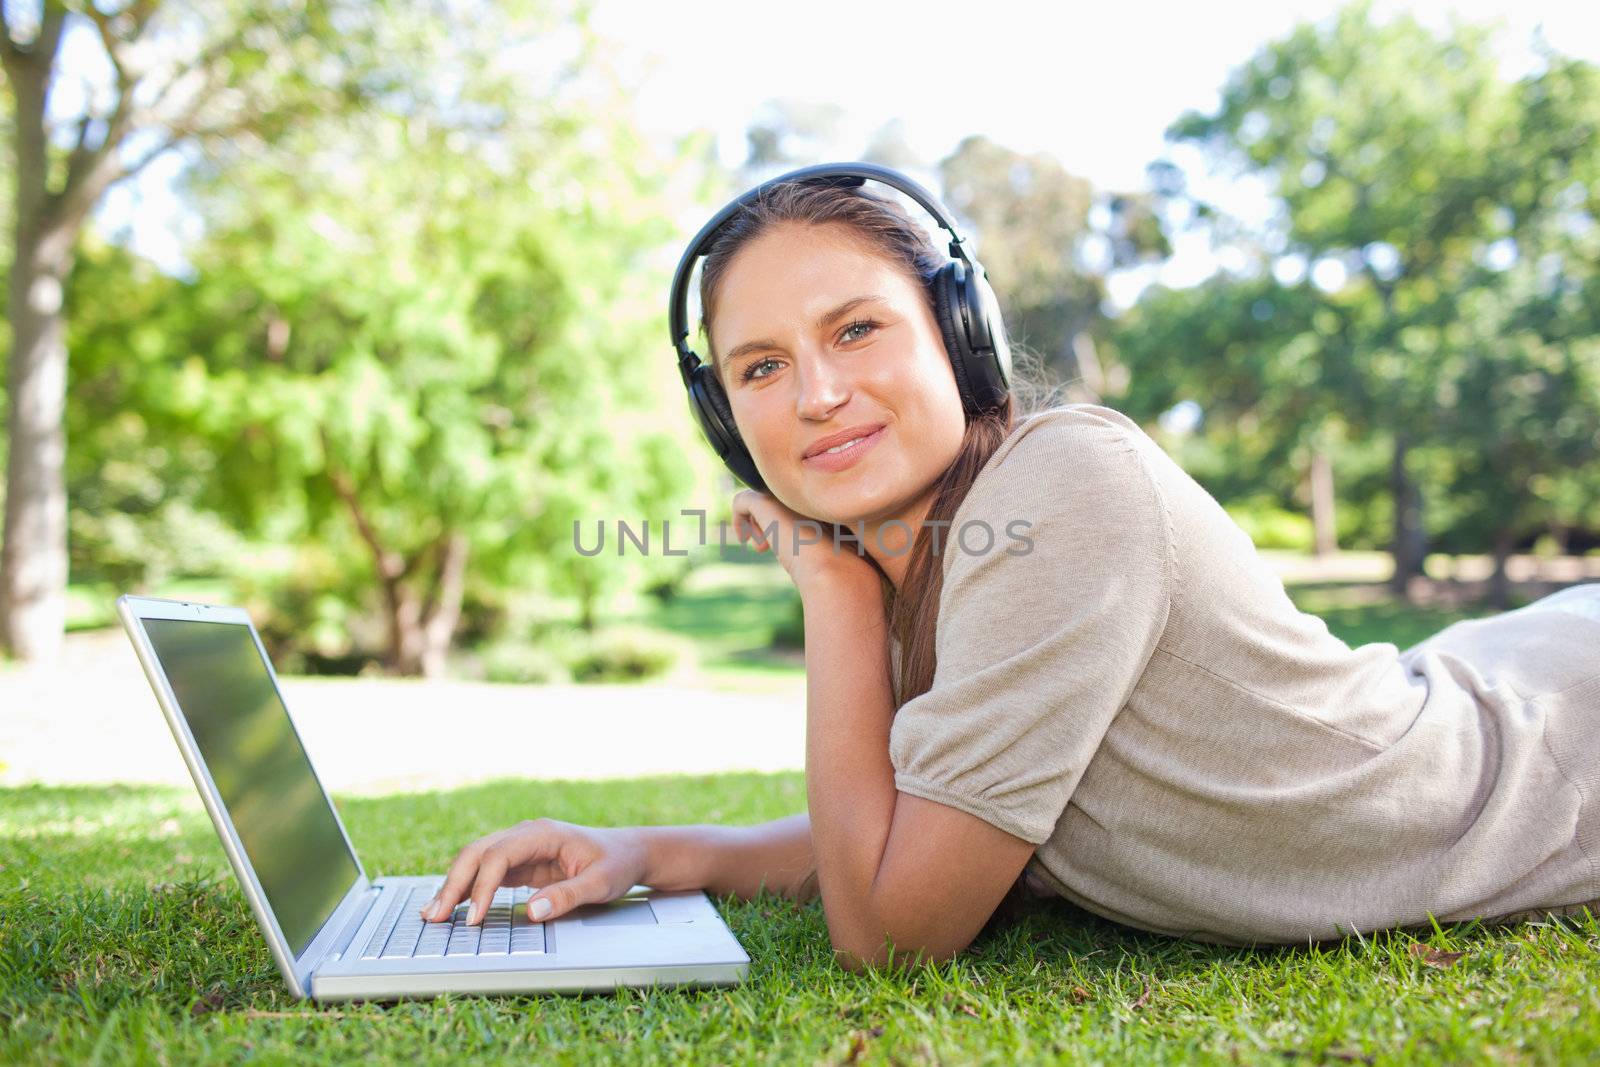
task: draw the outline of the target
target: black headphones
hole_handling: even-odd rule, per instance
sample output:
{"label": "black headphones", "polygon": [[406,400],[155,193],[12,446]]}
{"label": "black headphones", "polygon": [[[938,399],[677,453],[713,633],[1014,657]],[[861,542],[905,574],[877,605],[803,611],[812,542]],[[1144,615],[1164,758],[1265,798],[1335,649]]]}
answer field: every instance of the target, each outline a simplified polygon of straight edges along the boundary
{"label": "black headphones", "polygon": [[930,279],[935,313],[968,419],[999,407],[1008,396],[1011,365],[1009,346],[999,307],[984,270],[972,254],[948,212],[918,184],[894,170],[874,164],[855,162],[814,165],[789,172],[757,185],[725,206],[698,232],[679,262],[670,291],[670,333],[692,412],[708,440],[731,471],[749,487],[765,492],[767,488],[738,432],[729,402],[713,368],[688,348],[688,286],[693,267],[726,220],[779,183],[801,181],[855,188],[871,178],[899,189],[925,208],[952,237],[948,252],[953,258]]}

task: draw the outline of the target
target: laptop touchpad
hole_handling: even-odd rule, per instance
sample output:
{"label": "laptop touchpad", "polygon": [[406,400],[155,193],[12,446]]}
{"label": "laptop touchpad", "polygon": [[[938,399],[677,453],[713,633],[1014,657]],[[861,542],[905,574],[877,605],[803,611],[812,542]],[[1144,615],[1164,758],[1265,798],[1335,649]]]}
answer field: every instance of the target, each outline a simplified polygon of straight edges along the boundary
{"label": "laptop touchpad", "polygon": [[647,901],[623,899],[602,904],[590,904],[573,909],[568,916],[578,918],[586,925],[656,925],[656,919]]}

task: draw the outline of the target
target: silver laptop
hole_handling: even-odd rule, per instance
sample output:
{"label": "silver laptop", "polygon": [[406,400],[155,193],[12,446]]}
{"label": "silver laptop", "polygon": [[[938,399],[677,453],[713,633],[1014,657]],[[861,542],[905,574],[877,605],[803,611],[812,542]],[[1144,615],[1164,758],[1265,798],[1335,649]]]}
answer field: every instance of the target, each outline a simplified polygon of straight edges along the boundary
{"label": "silver laptop", "polygon": [[547,922],[531,922],[522,904],[533,889],[504,886],[480,926],[466,926],[464,903],[447,922],[423,922],[419,909],[443,883],[443,876],[369,879],[307,755],[278,689],[275,673],[247,613],[239,608],[122,596],[116,606],[250,905],[292,993],[321,1000],[391,999],[459,992],[577,991],[651,985],[729,985],[745,980],[750,960],[703,891],[657,892],[641,885],[609,904],[583,906]]}

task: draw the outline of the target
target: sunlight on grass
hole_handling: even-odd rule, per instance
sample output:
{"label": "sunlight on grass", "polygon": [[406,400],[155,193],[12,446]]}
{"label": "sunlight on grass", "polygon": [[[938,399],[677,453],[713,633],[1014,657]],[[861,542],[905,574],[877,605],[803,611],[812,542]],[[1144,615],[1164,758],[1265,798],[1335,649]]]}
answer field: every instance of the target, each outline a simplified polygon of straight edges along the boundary
{"label": "sunlight on grass", "polygon": [[[517,1059],[556,1063],[1011,1063],[1031,1061],[1177,1063],[1379,1062],[1437,1064],[1534,1057],[1540,1062],[1592,1062],[1600,1052],[1600,922],[1590,918],[1491,930],[1475,923],[1447,926],[1423,939],[1393,931],[1319,946],[1230,949],[1148,935],[1106,922],[1059,901],[1006,906],[966,952],[946,964],[850,974],[832,963],[822,907],[769,897],[718,903],[753,962],[747,983],[727,989],[632,989],[582,996],[445,997],[401,1004],[324,1007],[289,999],[195,796],[177,788],[29,788],[0,793],[0,1061],[85,1062],[114,1048],[152,1062]],[[436,873],[469,837],[528,816],[549,815],[595,825],[709,821],[745,824],[804,810],[803,778],[792,774],[652,778],[620,782],[500,782],[446,792],[343,800],[339,805],[368,870],[377,874]]]}

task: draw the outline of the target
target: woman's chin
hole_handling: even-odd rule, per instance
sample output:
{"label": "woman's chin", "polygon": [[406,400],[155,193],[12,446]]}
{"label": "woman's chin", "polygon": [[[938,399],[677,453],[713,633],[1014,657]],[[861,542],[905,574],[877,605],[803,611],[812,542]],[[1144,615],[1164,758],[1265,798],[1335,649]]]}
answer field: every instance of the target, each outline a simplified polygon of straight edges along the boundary
{"label": "woman's chin", "polygon": [[809,515],[818,521],[842,527],[852,527],[863,522],[871,523],[884,510],[876,499],[859,499],[858,495],[835,491],[820,499],[814,497],[808,498],[809,508],[800,510],[802,514]]}
{"label": "woman's chin", "polygon": [[792,491],[788,494],[799,504],[785,504],[798,514],[810,516],[820,521],[843,526],[852,526],[859,522],[872,522],[880,517],[895,514],[904,494],[895,492],[895,480],[884,471],[862,471],[860,477],[852,477],[854,470],[820,477],[807,477],[810,472],[800,470]]}

